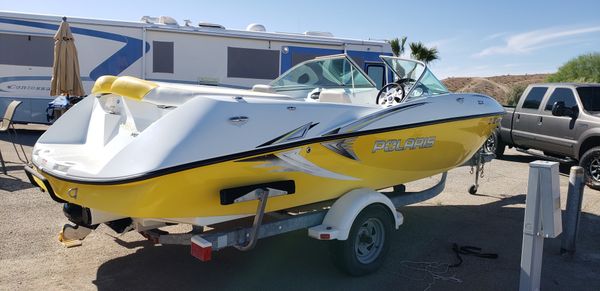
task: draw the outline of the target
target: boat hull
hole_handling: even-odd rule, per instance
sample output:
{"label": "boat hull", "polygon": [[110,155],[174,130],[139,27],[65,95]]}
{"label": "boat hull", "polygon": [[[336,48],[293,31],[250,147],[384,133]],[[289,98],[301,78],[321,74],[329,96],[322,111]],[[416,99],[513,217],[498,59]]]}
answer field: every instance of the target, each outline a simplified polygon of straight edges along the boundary
{"label": "boat hull", "polygon": [[[241,186],[285,180],[294,180],[296,189],[294,194],[269,198],[266,211],[275,211],[337,198],[350,190],[363,187],[379,189],[416,180],[438,174],[458,166],[470,159],[496,126],[499,119],[499,115],[488,115],[371,133],[359,134],[355,136],[279,147],[272,151],[213,163],[188,169],[167,172],[130,180],[98,183],[80,182],[58,178],[42,171],[56,195],[67,202],[127,217],[142,218],[179,218],[250,215],[256,212],[257,200],[221,205],[220,190]],[[346,142],[341,153],[329,145]]]}

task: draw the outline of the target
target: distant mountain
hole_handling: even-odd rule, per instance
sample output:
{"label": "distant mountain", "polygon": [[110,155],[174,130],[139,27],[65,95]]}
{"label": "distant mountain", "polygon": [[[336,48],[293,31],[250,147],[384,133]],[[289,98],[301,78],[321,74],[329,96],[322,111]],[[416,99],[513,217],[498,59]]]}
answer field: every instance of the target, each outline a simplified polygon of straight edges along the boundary
{"label": "distant mountain", "polygon": [[488,95],[494,98],[502,104],[507,104],[507,96],[513,87],[518,86],[526,86],[533,83],[543,83],[548,75],[549,74],[534,74],[530,75],[507,75],[488,77],[453,77],[442,80],[442,81],[451,92],[470,92]]}

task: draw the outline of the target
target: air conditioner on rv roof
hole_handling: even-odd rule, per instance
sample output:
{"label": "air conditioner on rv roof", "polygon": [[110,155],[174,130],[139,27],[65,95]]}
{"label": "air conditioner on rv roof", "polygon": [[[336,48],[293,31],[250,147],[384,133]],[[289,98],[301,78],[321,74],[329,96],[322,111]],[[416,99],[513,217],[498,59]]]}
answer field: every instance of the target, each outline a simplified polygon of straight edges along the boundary
{"label": "air conditioner on rv roof", "polygon": [[178,25],[178,22],[173,18],[169,16],[152,17],[150,16],[143,16],[140,20],[140,21],[151,24],[155,24],[172,25]]}

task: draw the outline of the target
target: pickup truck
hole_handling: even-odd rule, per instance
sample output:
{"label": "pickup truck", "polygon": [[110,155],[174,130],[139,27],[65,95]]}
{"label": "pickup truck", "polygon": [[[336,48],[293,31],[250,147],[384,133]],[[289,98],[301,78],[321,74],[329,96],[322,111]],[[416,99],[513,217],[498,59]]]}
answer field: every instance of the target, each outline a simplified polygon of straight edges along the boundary
{"label": "pickup truck", "polygon": [[583,167],[585,172],[586,184],[592,188],[600,190],[600,84],[554,83],[530,84],[526,89],[515,107],[505,107],[505,112],[499,128],[488,140],[485,146],[486,151],[494,151],[498,158],[502,158],[506,146],[543,158],[563,162],[577,162]]}

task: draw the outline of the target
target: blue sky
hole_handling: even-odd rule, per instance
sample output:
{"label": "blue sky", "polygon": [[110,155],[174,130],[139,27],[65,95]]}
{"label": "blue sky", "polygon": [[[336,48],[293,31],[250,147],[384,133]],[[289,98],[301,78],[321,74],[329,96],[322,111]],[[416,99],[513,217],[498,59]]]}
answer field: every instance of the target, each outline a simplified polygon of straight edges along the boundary
{"label": "blue sky", "polygon": [[0,0],[0,10],[108,19],[136,21],[143,15],[157,16],[162,15],[172,16],[181,23],[186,19],[218,23],[228,28],[244,29],[249,23],[260,23],[265,25],[269,31],[292,32],[303,32],[309,30],[328,31],[337,36],[364,39],[387,39],[407,35],[409,41],[421,41],[429,45],[438,47],[441,59],[432,64],[434,72],[442,78],[454,76],[489,76],[493,75],[554,72],[562,64],[579,54],[600,51],[600,0],[557,1],[553,0],[539,1],[535,0],[525,1],[504,0],[500,1],[440,1],[357,1],[353,0],[341,1],[310,0],[288,1],[188,1],[181,0],[159,1],[118,1],[110,0],[96,1],[70,0],[54,1]]}

